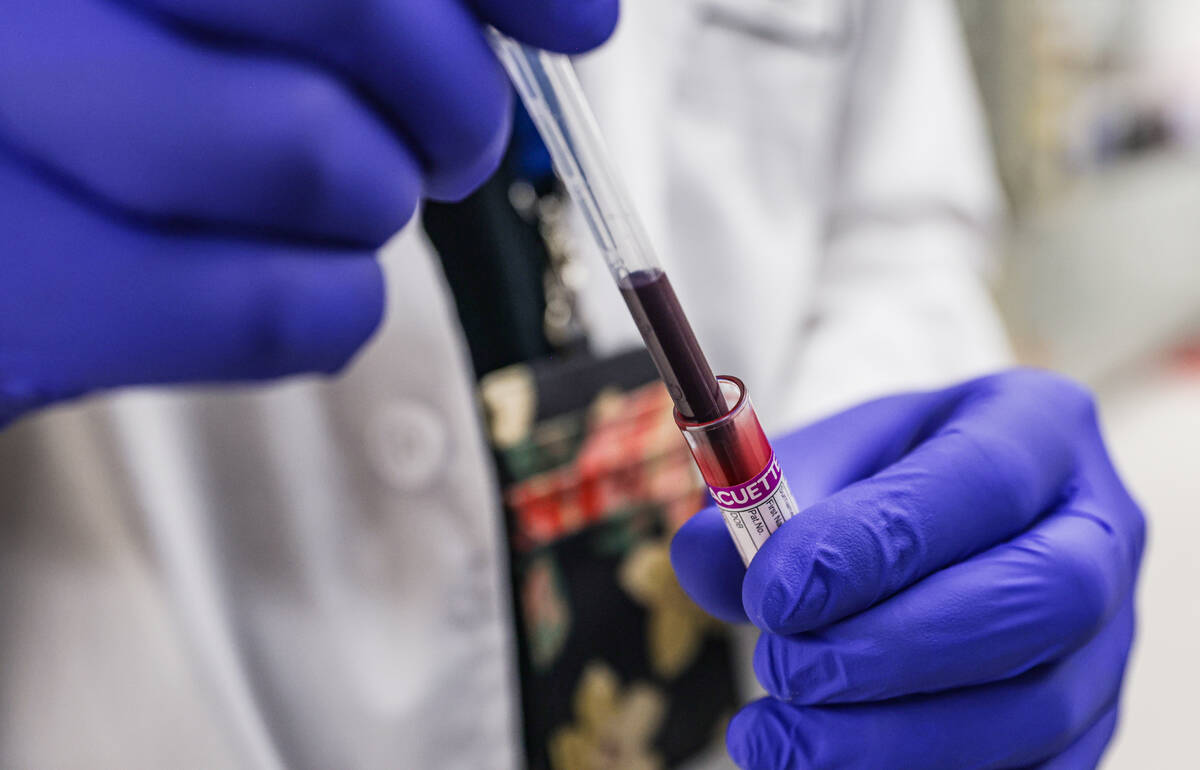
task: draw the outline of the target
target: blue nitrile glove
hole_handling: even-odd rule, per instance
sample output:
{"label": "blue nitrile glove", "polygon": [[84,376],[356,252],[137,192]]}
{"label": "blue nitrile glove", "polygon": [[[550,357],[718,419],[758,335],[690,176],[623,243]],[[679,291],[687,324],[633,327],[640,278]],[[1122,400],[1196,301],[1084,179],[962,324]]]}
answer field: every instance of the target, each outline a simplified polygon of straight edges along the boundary
{"label": "blue nitrile glove", "polygon": [[899,396],[868,403],[789,435],[775,445],[801,508],[743,569],[717,510],[704,510],[683,527],[672,544],[672,559],[682,585],[706,610],[730,621],[752,620],[763,631],[755,655],[755,672],[772,697],[751,704],[733,719],[727,737],[730,754],[744,768],[818,768],[895,770],[1040,767],[1068,770],[1094,767],[1114,729],[1122,678],[1133,635],[1133,591],[1145,537],[1144,519],[1109,462],[1090,397],[1081,387],[1049,373],[1019,370],[975,380],[940,392]]}
{"label": "blue nitrile glove", "polygon": [[600,43],[616,24],[616,0],[14,0],[5,3],[0,24],[0,425],[34,407],[105,387],[136,383],[261,379],[295,372],[337,370],[369,335],[381,318],[384,289],[372,251],[409,220],[420,198],[458,199],[484,180],[500,160],[509,128],[510,88],[481,31],[484,21],[539,46],[574,52]]}

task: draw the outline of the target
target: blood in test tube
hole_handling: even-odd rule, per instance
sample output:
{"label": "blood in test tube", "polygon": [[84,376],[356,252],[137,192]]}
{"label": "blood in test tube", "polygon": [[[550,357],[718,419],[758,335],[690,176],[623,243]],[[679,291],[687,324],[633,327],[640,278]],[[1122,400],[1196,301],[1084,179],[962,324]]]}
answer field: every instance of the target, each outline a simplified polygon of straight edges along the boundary
{"label": "blood in test tube", "polygon": [[619,282],[621,291],[676,406],[675,417],[712,496],[722,513],[741,558],[747,564],[769,536],[799,511],[742,382],[734,377],[715,378],[665,273],[657,269],[634,272]]}
{"label": "blood in test tube", "polygon": [[656,364],[669,393],[680,413],[690,421],[705,422],[717,419],[727,411],[718,383],[694,335],[666,273],[658,268],[633,272],[619,282],[621,292]]}

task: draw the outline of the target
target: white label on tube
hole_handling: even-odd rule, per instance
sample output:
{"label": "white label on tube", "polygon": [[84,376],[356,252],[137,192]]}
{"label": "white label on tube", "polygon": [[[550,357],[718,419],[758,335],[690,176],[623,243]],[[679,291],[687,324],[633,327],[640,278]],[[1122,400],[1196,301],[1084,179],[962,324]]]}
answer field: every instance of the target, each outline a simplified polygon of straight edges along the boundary
{"label": "white label on tube", "polygon": [[778,464],[776,457],[773,453],[764,470],[748,482],[732,487],[709,487],[712,497],[723,514],[726,525],[746,566],[770,535],[798,512],[798,507]]}

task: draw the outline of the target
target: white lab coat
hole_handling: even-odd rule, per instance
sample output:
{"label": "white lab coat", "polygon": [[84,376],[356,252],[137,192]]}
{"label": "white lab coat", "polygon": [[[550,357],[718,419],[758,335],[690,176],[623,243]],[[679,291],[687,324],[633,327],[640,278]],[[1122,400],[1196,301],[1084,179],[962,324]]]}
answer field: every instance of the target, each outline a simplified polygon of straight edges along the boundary
{"label": "white lab coat", "polygon": [[[331,380],[304,377],[267,387],[140,391],[99,398],[27,419],[0,436],[0,613],[0,768],[247,769],[507,768],[519,765],[513,638],[496,494],[478,422],[464,347],[435,260],[418,229],[409,227],[384,250],[390,301],[385,327],[343,375]],[[890,390],[938,384],[1002,365],[1008,354],[981,280],[988,231],[998,210],[983,133],[949,4],[938,0],[847,3],[842,0],[665,0],[627,3],[617,40],[581,65],[605,130],[685,305],[717,369],[743,376],[772,429],[790,427],[818,413]],[[632,325],[597,261],[581,304],[599,348],[609,351],[637,341]]]}

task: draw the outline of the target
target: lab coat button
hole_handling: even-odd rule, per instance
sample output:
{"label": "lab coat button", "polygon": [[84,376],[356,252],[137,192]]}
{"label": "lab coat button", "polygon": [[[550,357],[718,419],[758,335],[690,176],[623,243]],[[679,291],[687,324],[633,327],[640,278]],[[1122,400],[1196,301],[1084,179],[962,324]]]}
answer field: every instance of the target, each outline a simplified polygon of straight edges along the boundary
{"label": "lab coat button", "polygon": [[433,409],[418,402],[405,400],[394,402],[379,410],[367,430],[368,449],[377,472],[392,485],[403,491],[415,491],[425,488],[441,477],[444,471],[448,446],[448,437],[444,423]]}

